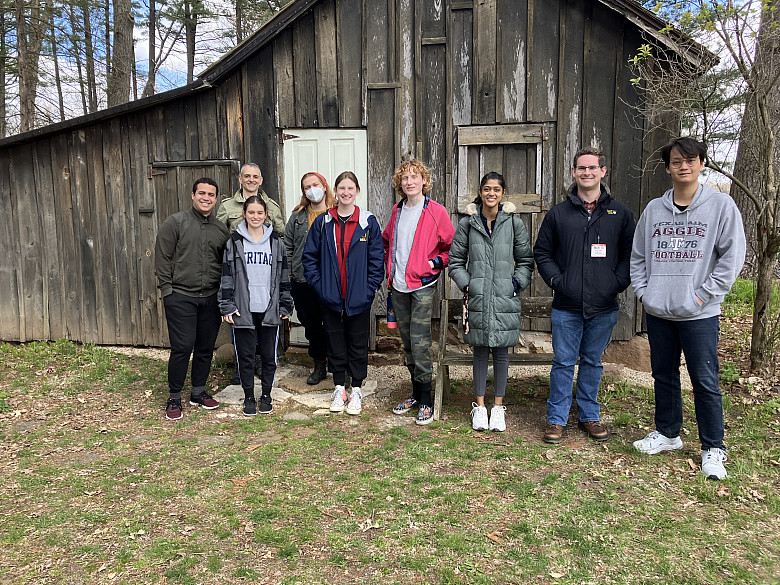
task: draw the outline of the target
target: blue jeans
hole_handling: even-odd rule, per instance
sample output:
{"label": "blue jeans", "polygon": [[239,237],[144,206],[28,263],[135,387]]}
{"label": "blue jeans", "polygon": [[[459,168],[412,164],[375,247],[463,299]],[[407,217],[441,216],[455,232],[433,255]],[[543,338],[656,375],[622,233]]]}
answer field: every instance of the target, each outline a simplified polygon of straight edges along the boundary
{"label": "blue jeans", "polygon": [[580,362],[577,380],[576,393],[579,421],[599,421],[600,409],[597,396],[603,369],[601,359],[618,319],[618,310],[585,319],[580,312],[553,309],[551,317],[554,355],[550,377],[550,396],[547,403],[547,423],[566,426],[571,407],[574,370],[578,357]]}
{"label": "blue jeans", "polygon": [[719,317],[685,321],[672,321],[655,317],[648,314],[646,323],[651,351],[651,363],[655,394],[655,420],[656,430],[666,437],[673,438],[679,436],[683,419],[683,410],[679,368],[681,363],[681,351],[684,353],[693,388],[695,410],[702,449],[723,448],[724,425],[722,397],[719,386],[719,365],[717,351],[719,335]]}

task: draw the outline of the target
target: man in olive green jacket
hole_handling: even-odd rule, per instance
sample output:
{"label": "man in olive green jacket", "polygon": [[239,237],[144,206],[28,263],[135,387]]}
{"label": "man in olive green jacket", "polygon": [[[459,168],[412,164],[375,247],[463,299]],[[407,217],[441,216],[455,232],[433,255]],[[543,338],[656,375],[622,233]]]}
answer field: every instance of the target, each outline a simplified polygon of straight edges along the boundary
{"label": "man in olive green jacket", "polygon": [[253,163],[247,163],[241,169],[239,179],[240,189],[231,197],[226,198],[221,201],[217,214],[217,219],[225,224],[231,233],[235,231],[243,219],[243,208],[245,200],[250,196],[257,195],[265,202],[270,220],[274,231],[282,238],[284,234],[285,225],[280,206],[273,200],[260,188],[263,182],[263,178],[258,165]]}

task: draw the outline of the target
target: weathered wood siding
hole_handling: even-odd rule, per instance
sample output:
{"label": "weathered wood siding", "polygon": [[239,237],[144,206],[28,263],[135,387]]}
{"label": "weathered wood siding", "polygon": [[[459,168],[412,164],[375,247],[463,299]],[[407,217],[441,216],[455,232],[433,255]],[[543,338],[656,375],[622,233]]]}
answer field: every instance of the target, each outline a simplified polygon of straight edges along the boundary
{"label": "weathered wood siding", "polygon": [[[578,147],[592,144],[605,150],[609,171],[606,180],[615,196],[637,213],[663,184],[663,172],[643,172],[642,164],[667,136],[658,132],[643,141],[645,123],[631,107],[639,98],[630,80],[626,61],[643,39],[634,24],[595,0],[322,0],[307,3],[291,22],[266,39],[217,83],[145,108],[0,147],[0,196],[7,211],[0,222],[0,242],[8,252],[0,261],[0,338],[11,340],[64,338],[106,344],[167,345],[167,333],[153,271],[157,227],[168,215],[190,205],[191,181],[201,174],[212,174],[225,195],[237,188],[236,173],[239,163],[256,162],[264,173],[264,190],[281,202],[284,182],[281,131],[290,128],[366,128],[368,143],[368,177],[361,177],[371,210],[384,225],[396,198],[391,185],[392,170],[404,159],[417,156],[431,167],[434,183],[432,197],[449,208],[454,224],[484,171],[502,171],[512,194],[538,194],[538,211],[522,215],[531,235],[537,232],[545,210],[562,200],[571,181],[571,158]],[[626,294],[616,337],[626,338],[636,330],[635,302]],[[496,141],[460,143],[477,126]],[[526,295],[549,296],[551,292],[537,276]],[[542,128],[538,136],[522,136],[524,127]],[[540,319],[527,325],[543,329],[550,325]],[[382,297],[374,308],[383,312]]]}

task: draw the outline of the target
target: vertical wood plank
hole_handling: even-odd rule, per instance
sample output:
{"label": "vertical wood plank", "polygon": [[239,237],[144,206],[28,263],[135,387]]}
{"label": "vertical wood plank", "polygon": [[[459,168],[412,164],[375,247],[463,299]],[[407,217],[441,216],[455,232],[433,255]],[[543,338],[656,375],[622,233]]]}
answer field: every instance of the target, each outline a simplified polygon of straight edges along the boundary
{"label": "vertical wood plank", "polygon": [[[20,326],[20,318],[23,308],[20,302],[22,294],[18,262],[21,258],[21,247],[16,220],[15,222],[18,193],[11,179],[12,159],[10,155],[11,150],[4,150],[0,155],[0,198],[3,204],[4,213],[0,215],[0,245],[5,252],[0,259],[0,288],[3,292],[0,296],[0,338],[11,341],[21,341]],[[54,206],[55,202],[53,198],[48,204]]]}
{"label": "vertical wood plank", "polygon": [[389,10],[388,0],[378,0],[365,3],[366,14],[365,18],[366,28],[366,83],[383,83],[391,81],[390,72],[390,61],[393,55],[391,48],[391,40],[393,31],[390,25],[394,20]]}
{"label": "vertical wood plank", "polygon": [[492,124],[496,122],[496,89],[497,73],[496,69],[497,61],[496,31],[497,23],[497,0],[485,0],[477,3],[474,8],[473,23],[474,63],[474,85],[472,118],[474,124]]}
{"label": "vertical wood plank", "polygon": [[198,132],[198,120],[197,97],[193,96],[183,101],[185,130],[185,154],[186,160],[198,160],[200,150]]}
{"label": "vertical wood plank", "polygon": [[148,127],[154,129],[154,131],[147,133],[147,141],[150,154],[150,162],[157,162],[170,160],[167,149],[167,132],[166,123],[162,105],[147,111],[146,115],[147,119]]}
{"label": "vertical wood plank", "polygon": [[392,184],[392,177],[395,167],[395,155],[396,151],[395,138],[395,99],[396,95],[393,89],[368,90],[368,99],[369,113],[367,131],[368,164],[367,193],[368,206],[383,229],[389,219],[391,209],[396,201]]}
{"label": "vertical wood plank", "polygon": [[60,133],[51,139],[51,156],[53,168],[53,203],[56,213],[57,231],[59,240],[60,266],[62,274],[62,295],[64,302],[64,338],[78,341],[82,340],[82,284],[80,260],[75,230],[74,211],[71,177],[71,167],[69,157],[70,144],[69,135]]}
{"label": "vertical wood plank", "polygon": [[421,21],[421,30],[422,38],[431,38],[444,37],[446,33],[445,5],[442,0],[430,2],[419,2]]}
{"label": "vertical wood plank", "polygon": [[220,146],[221,142],[218,130],[217,119],[216,90],[211,90],[198,93],[195,99],[197,122],[196,126],[198,139],[199,149],[195,160],[211,160],[222,158],[223,152]]}
{"label": "vertical wood plank", "polygon": [[363,106],[364,86],[362,26],[363,18],[363,0],[339,0],[336,4],[337,39],[339,120],[342,127],[363,127]]}
{"label": "vertical wood plank", "polygon": [[[225,158],[244,161],[244,137],[241,86],[241,79],[242,73],[236,73],[227,80],[219,89],[222,93],[224,101],[224,112],[220,111],[219,115],[224,115],[227,135],[227,149],[225,152]],[[288,96],[286,101],[290,101]]]}
{"label": "vertical wood plank", "polygon": [[72,187],[74,230],[80,262],[82,283],[82,308],[81,312],[82,322],[82,342],[99,343],[97,316],[97,295],[95,277],[95,258],[93,242],[91,238],[90,227],[92,223],[92,211],[90,207],[89,186],[90,181],[87,165],[86,142],[86,134],[84,130],[76,130],[70,134],[70,163]]}
{"label": "vertical wood plank", "polygon": [[40,195],[37,202],[40,216],[43,274],[43,287],[44,311],[43,318],[45,339],[55,339],[63,337],[65,329],[63,321],[62,277],[60,269],[59,254],[60,247],[58,240],[56,216],[53,199],[53,185],[51,152],[49,140],[38,140],[33,145],[33,161],[35,172],[35,181],[36,189]]}
{"label": "vertical wood plank", "polygon": [[558,69],[559,57],[559,3],[546,0],[528,0],[529,12],[529,29],[527,97],[527,117],[529,121],[542,122],[556,120],[557,114]]}
{"label": "vertical wood plank", "polygon": [[292,28],[287,28],[274,39],[274,49],[273,53],[274,63],[274,77],[276,89],[276,98],[278,113],[278,127],[283,128],[296,127],[295,108],[295,90],[293,80],[294,73],[293,54],[293,37]]}
{"label": "vertical wood plank", "polygon": [[273,85],[273,46],[268,46],[247,61],[243,103],[244,105],[246,161],[254,162],[259,165],[264,177],[263,189],[279,203],[280,183],[278,169],[279,140],[275,124],[275,93]]}
{"label": "vertical wood plank", "polygon": [[15,148],[11,170],[11,182],[15,187],[17,195],[17,217],[20,245],[19,271],[23,285],[20,308],[22,313],[21,323],[23,327],[22,336],[23,340],[36,340],[45,339],[43,283],[43,257],[41,229],[34,178],[33,150],[30,144],[24,144]]}
{"label": "vertical wood plank", "polygon": [[584,31],[586,27],[586,13],[590,19],[590,0],[584,3],[588,8],[585,12],[581,0],[566,0],[562,3],[561,14],[561,43],[558,109],[559,114],[557,127],[558,147],[554,167],[560,179],[554,190],[554,197],[549,204],[562,200],[565,192],[572,179],[570,169],[574,154],[582,145],[582,103],[584,48]]}
{"label": "vertical wood plank", "polygon": [[498,23],[497,45],[498,73],[496,95],[496,121],[500,123],[525,121],[526,83],[527,72],[526,65],[526,49],[528,14],[526,4],[512,0],[499,0],[497,10],[499,16]]}
{"label": "vertical wood plank", "polygon": [[296,126],[302,128],[311,128],[319,126],[317,107],[318,93],[320,89],[318,81],[319,77],[316,68],[315,46],[312,41],[315,34],[313,14],[309,11],[295,21],[292,26],[294,75],[293,79],[295,103]]}
{"label": "vertical wood plank", "polygon": [[[153,184],[143,173],[141,168],[132,162],[145,159],[148,155],[143,146],[143,142],[134,138],[150,130],[144,125],[144,120],[131,118],[127,127],[121,126],[122,134],[126,131],[129,135],[127,156],[130,162],[130,180],[132,184],[131,206],[126,224],[132,226],[132,231],[128,230],[132,247],[132,269],[135,275],[132,284],[133,302],[130,307],[132,311],[130,316],[134,323],[132,332],[124,331],[125,335],[130,332],[136,343],[147,346],[162,346],[167,341],[163,335],[162,324],[164,319],[162,303],[156,287],[153,252],[157,231],[158,214]],[[153,211],[140,212],[141,209]],[[145,202],[142,207],[139,202]]]}
{"label": "vertical wood plank", "polygon": [[415,40],[414,4],[412,0],[398,0],[398,32],[400,40],[399,47],[399,79],[400,87],[398,92],[397,113],[397,122],[399,126],[399,137],[400,155],[403,160],[416,155],[415,128],[416,128],[415,107],[416,101],[414,71],[416,38]]}
{"label": "vertical wood plank", "polygon": [[319,116],[319,126],[324,127],[337,127],[339,123],[338,85],[337,64],[336,29],[335,5],[333,0],[325,0],[314,7],[315,38],[315,53],[317,93],[317,108]]}
{"label": "vertical wood plank", "polygon": [[[87,193],[90,201],[91,221],[86,228],[87,240],[93,252],[94,259],[95,299],[95,307],[98,343],[114,344],[118,342],[117,335],[118,324],[117,317],[117,276],[112,242],[116,235],[110,231],[109,214],[106,196],[108,174],[104,166],[103,137],[103,129],[107,124],[88,127],[85,129],[86,141],[86,170],[90,179]],[[132,188],[130,177],[124,177],[126,188],[125,192],[128,197]]]}
{"label": "vertical wood plank", "polygon": [[472,89],[473,71],[472,14],[472,10],[452,10],[451,15],[451,30],[449,39],[449,48],[451,52],[452,119],[454,125],[470,125],[472,121]]}
{"label": "vertical wood plank", "polygon": [[427,45],[422,47],[422,66],[425,73],[421,80],[422,118],[426,122],[422,129],[423,157],[431,169],[433,190],[430,197],[443,205],[447,203],[445,177],[447,156],[445,143],[446,127],[445,119],[447,110],[446,95],[442,90],[446,85],[446,51],[444,45]]}
{"label": "vertical wood plank", "polygon": [[[593,16],[590,22],[590,26],[585,28],[585,66],[583,92],[583,146],[591,145],[600,148],[608,158],[608,166],[611,162],[615,99],[616,75],[616,47],[622,47],[622,20],[617,17],[612,10],[608,9],[598,2],[593,2]],[[610,185],[611,177],[609,173],[605,179],[605,184]]]}
{"label": "vertical wood plank", "polygon": [[183,100],[176,100],[167,105],[163,110],[164,114],[166,134],[166,144],[167,158],[161,160],[175,161],[186,160],[186,151],[187,137],[186,120]]}

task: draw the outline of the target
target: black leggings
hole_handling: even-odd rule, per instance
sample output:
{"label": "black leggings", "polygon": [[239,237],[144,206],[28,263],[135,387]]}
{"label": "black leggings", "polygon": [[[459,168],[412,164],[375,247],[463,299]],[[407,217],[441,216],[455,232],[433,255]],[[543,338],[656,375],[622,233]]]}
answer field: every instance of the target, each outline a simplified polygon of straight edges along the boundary
{"label": "black leggings", "polygon": [[501,398],[505,396],[508,374],[508,347],[496,347],[492,348],[485,346],[473,346],[473,377],[474,391],[476,396],[485,396],[488,365],[491,350],[493,354],[494,376],[494,385],[495,397]]}
{"label": "black leggings", "polygon": [[242,388],[247,396],[254,394],[254,366],[256,347],[258,348],[262,364],[261,371],[261,386],[263,394],[270,394],[274,381],[277,365],[277,349],[279,326],[261,326],[264,313],[252,313],[255,329],[233,327],[239,374]]}

